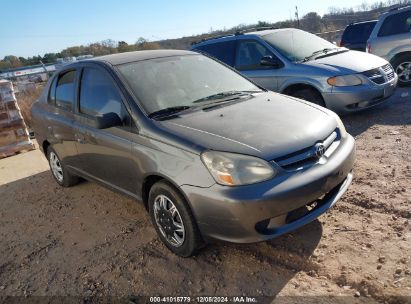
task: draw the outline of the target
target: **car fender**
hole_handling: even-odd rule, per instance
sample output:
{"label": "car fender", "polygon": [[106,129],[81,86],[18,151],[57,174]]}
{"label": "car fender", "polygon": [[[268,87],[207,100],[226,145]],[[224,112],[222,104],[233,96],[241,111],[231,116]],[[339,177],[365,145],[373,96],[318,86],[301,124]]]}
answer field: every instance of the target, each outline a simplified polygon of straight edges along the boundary
{"label": "car fender", "polygon": [[312,87],[318,90],[321,94],[324,92],[329,91],[320,80],[315,78],[301,77],[290,77],[283,82],[279,88],[279,92],[281,93],[285,92],[288,88],[294,85],[307,85]]}

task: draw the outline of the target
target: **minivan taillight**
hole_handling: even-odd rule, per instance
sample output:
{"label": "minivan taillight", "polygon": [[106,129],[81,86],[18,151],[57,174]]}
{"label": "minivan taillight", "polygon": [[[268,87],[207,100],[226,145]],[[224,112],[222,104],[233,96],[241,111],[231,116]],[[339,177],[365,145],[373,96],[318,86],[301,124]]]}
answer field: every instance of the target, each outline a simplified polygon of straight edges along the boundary
{"label": "minivan taillight", "polygon": [[366,49],[367,53],[371,53],[371,44],[369,43],[367,43],[367,48]]}

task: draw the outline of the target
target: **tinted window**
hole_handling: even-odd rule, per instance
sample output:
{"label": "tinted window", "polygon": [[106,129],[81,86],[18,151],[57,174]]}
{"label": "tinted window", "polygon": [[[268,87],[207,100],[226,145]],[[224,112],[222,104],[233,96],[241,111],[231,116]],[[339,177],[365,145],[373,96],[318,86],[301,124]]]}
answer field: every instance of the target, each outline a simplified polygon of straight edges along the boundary
{"label": "tinted window", "polygon": [[56,105],[62,107],[66,109],[71,110],[74,102],[75,94],[75,71],[70,71],[60,75],[57,84],[55,91],[57,92],[55,94],[56,98]]}
{"label": "tinted window", "polygon": [[404,33],[409,33],[411,28],[410,29],[411,21],[411,10],[396,14],[386,17],[386,18],[379,31],[378,36],[386,36]]}
{"label": "tinted window", "polygon": [[342,43],[361,43],[366,42],[370,35],[376,23],[377,22],[366,22],[368,23],[364,23],[352,25],[348,26],[345,30],[342,37]]}
{"label": "tinted window", "polygon": [[97,69],[91,68],[85,68],[82,75],[80,93],[80,112],[93,116],[96,116],[112,112],[117,114],[124,122],[128,115],[124,107],[119,93],[110,76],[106,73]]}
{"label": "tinted window", "polygon": [[199,47],[198,46],[198,50],[199,50],[206,53],[219,60],[231,66],[234,66],[235,43],[235,41],[226,41],[228,42],[223,42],[210,44]]}
{"label": "tinted window", "polygon": [[53,80],[51,86],[50,84],[50,89],[48,98],[48,102],[52,104],[55,104],[55,100],[56,94],[55,96],[56,90],[56,82],[58,77],[55,77]]}
{"label": "tinted window", "polygon": [[265,47],[257,41],[239,41],[237,47],[236,64],[236,68],[240,70],[261,69],[270,67],[264,67],[259,64],[263,56],[272,56],[272,53]]}

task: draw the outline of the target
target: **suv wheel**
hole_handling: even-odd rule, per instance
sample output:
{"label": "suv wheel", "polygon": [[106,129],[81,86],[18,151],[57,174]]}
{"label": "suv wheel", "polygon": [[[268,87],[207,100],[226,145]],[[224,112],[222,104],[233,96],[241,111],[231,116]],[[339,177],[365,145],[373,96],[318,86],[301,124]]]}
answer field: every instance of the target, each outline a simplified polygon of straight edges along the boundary
{"label": "suv wheel", "polygon": [[74,185],[78,183],[79,182],[79,178],[69,172],[68,171],[63,164],[55,151],[51,146],[47,150],[47,157],[52,174],[57,183],[61,186],[65,187],[69,187]]}
{"label": "suv wheel", "polygon": [[400,86],[404,86],[411,85],[411,55],[405,54],[406,55],[402,55],[397,58],[393,60],[392,65],[394,69],[398,76],[398,83]]}
{"label": "suv wheel", "polygon": [[291,96],[302,99],[321,106],[324,107],[326,107],[322,97],[320,93],[313,89],[309,88],[303,88],[305,89],[300,89],[296,91],[290,93]]}
{"label": "suv wheel", "polygon": [[164,181],[160,181],[152,186],[149,195],[149,211],[152,222],[162,242],[174,253],[183,257],[188,257],[194,254],[202,246],[202,239],[193,216],[183,196],[171,185]]}

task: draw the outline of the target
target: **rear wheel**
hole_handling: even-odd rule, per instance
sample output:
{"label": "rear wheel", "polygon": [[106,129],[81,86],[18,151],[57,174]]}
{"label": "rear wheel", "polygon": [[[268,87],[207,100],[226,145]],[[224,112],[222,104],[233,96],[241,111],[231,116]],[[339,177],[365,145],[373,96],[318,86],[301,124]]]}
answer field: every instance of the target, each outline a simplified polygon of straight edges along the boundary
{"label": "rear wheel", "polygon": [[183,257],[188,257],[196,253],[203,243],[202,239],[193,215],[187,203],[182,195],[171,185],[163,180],[153,185],[149,194],[149,211],[152,222],[162,242],[174,253]]}
{"label": "rear wheel", "polygon": [[407,86],[411,85],[411,55],[405,54],[404,54],[393,60],[392,63],[394,70],[398,76],[398,84],[401,86]]}
{"label": "rear wheel", "polygon": [[305,89],[301,89],[291,92],[290,93],[291,96],[305,100],[321,106],[326,107],[326,106],[322,97],[320,93],[317,91],[313,89],[309,88],[303,88]]}
{"label": "rear wheel", "polygon": [[79,182],[79,178],[68,171],[63,164],[55,151],[52,147],[48,147],[47,150],[47,157],[52,174],[57,183],[61,186],[65,187],[69,187],[74,185],[78,183]]}

